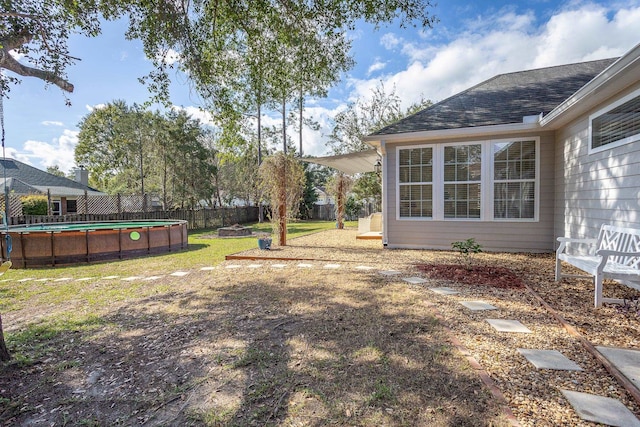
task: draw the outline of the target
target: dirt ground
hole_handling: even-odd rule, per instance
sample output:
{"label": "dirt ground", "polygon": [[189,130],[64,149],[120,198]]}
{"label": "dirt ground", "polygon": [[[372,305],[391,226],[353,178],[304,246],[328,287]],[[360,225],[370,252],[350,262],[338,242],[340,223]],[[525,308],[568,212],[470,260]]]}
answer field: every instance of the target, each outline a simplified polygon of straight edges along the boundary
{"label": "dirt ground", "polygon": [[[195,269],[183,277],[168,276],[138,284],[158,291],[151,297],[127,299],[95,312],[85,300],[68,301],[59,306],[34,306],[2,315],[9,332],[18,332],[39,313],[50,315],[66,311],[86,311],[91,314],[81,325],[49,325],[33,335],[27,361],[16,360],[0,369],[0,425],[169,426],[325,426],[500,426],[517,424],[525,426],[594,425],[579,419],[558,390],[567,389],[615,397],[640,416],[638,404],[586,349],[578,338],[569,334],[529,289],[539,295],[594,345],[639,347],[638,314],[634,308],[592,308],[593,290],[588,281],[553,282],[553,255],[479,254],[476,263],[490,280],[465,283],[461,276],[445,277],[455,269],[433,266],[457,266],[456,255],[448,252],[382,250],[379,241],[356,241],[354,230],[333,230],[288,241],[290,245],[269,251],[251,250],[240,255],[249,259],[227,261],[212,270]],[[469,311],[458,302],[477,298],[500,307],[492,316],[518,319],[535,332],[524,337],[494,332],[484,320],[488,315]],[[583,367],[583,372],[538,371],[517,352],[517,348],[557,349]],[[637,293],[619,285],[607,284],[606,295],[635,297]],[[449,286],[462,292],[456,296],[441,296],[428,289],[435,286]],[[483,377],[485,373],[505,400],[492,394]],[[401,277],[422,277],[427,283],[412,284],[402,281]],[[98,280],[86,286],[115,286],[112,281]],[[401,275],[381,275],[380,270],[399,270]],[[53,290],[56,283],[42,283],[43,292]],[[471,365],[467,355],[481,366]]]}

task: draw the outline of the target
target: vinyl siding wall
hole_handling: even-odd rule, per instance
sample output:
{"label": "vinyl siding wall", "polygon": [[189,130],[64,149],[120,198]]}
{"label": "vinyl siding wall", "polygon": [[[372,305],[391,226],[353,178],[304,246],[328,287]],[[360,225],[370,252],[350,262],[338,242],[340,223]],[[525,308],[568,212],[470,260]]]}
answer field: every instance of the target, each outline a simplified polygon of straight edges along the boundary
{"label": "vinyl siding wall", "polygon": [[640,141],[634,142],[595,153],[589,153],[589,115],[605,107],[610,103],[640,88],[639,84],[607,102],[602,104],[558,132],[555,167],[558,184],[556,190],[555,235],[560,236],[596,238],[603,223],[636,228],[640,228]]}
{"label": "vinyl siding wall", "polygon": [[[551,252],[554,248],[553,242],[554,196],[555,192],[554,173],[554,134],[549,132],[534,134],[516,135],[512,138],[538,137],[540,141],[539,166],[539,208],[537,221],[479,220],[432,220],[426,219],[414,220],[397,218],[397,184],[396,167],[398,160],[398,149],[412,147],[408,144],[397,145],[387,144],[386,172],[384,188],[385,192],[386,212],[385,224],[386,230],[386,247],[393,248],[451,249],[451,243],[473,237],[482,245],[484,251],[529,252]],[[474,142],[476,139],[461,139],[447,142]],[[483,139],[505,140],[504,136]],[[416,143],[415,145],[423,145],[426,143]]]}

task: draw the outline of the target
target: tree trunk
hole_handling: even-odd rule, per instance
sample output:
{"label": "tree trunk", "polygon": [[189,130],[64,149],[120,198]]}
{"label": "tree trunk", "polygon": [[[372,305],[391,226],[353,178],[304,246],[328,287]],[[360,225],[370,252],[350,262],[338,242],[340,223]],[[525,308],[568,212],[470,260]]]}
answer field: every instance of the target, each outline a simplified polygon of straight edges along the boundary
{"label": "tree trunk", "polygon": [[279,218],[278,218],[280,230],[280,234],[279,238],[280,246],[286,246],[286,236],[287,232],[286,227],[287,227],[286,214],[286,202],[280,204],[279,209]]}
{"label": "tree trunk", "polygon": [[302,131],[303,125],[303,98],[302,87],[300,88],[299,113],[299,157],[303,157],[303,129]]}
{"label": "tree trunk", "polygon": [[11,356],[6,346],[4,338],[1,314],[0,316],[0,361],[5,362],[10,360]]}
{"label": "tree trunk", "polygon": [[337,207],[337,229],[344,229],[344,215],[345,209],[344,192],[345,194],[344,187],[344,178],[341,173],[338,178],[337,201],[336,199]]}
{"label": "tree trunk", "polygon": [[[258,150],[258,169],[262,163],[262,152],[261,145],[262,141],[261,134],[261,102],[259,101],[257,107],[257,128]],[[263,207],[262,200],[260,197],[258,200],[258,222],[261,223],[263,222]],[[260,100],[260,92],[259,94],[259,98]]]}

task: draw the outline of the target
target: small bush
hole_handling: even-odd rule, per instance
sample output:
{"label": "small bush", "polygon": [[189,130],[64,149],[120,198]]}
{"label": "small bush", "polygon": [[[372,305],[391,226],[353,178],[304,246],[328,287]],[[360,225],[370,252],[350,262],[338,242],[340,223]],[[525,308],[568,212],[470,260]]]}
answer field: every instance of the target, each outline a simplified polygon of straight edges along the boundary
{"label": "small bush", "polygon": [[46,196],[34,195],[30,195],[21,198],[22,206],[22,210],[24,215],[47,215],[48,211],[48,200]]}
{"label": "small bush", "polygon": [[474,238],[470,238],[464,241],[453,242],[451,245],[453,249],[459,252],[463,261],[467,268],[470,268],[473,262],[473,257],[474,255],[482,252],[482,246],[476,242]]}

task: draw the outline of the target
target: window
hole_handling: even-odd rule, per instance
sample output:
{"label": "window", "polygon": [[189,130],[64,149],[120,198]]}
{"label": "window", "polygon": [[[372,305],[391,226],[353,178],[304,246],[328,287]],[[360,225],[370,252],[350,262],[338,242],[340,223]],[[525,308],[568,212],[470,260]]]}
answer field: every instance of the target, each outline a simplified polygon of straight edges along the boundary
{"label": "window", "polygon": [[73,199],[67,199],[66,204],[67,208],[66,212],[69,213],[77,213],[77,200]]}
{"label": "window", "polygon": [[444,218],[480,218],[481,212],[481,144],[468,145],[444,146]]}
{"label": "window", "polygon": [[536,141],[531,140],[527,141],[501,142],[493,143],[494,185],[494,218],[505,219],[533,219],[535,215],[536,153]]}
{"label": "window", "polygon": [[402,220],[415,220],[419,219],[436,220],[537,221],[539,205],[539,137],[531,138],[485,141],[476,141],[469,143],[444,143],[411,147],[400,147],[397,152],[397,219]]}
{"label": "window", "polygon": [[51,211],[52,215],[61,215],[61,201],[59,200],[52,200],[51,205]]}
{"label": "window", "polygon": [[624,98],[608,107],[591,116],[591,149],[597,151],[602,147],[602,149],[622,145],[633,141],[640,140],[640,95],[636,92]]}
{"label": "window", "polygon": [[429,147],[422,148],[404,149],[399,151],[399,213],[400,217],[432,217],[433,213],[433,148]]}

